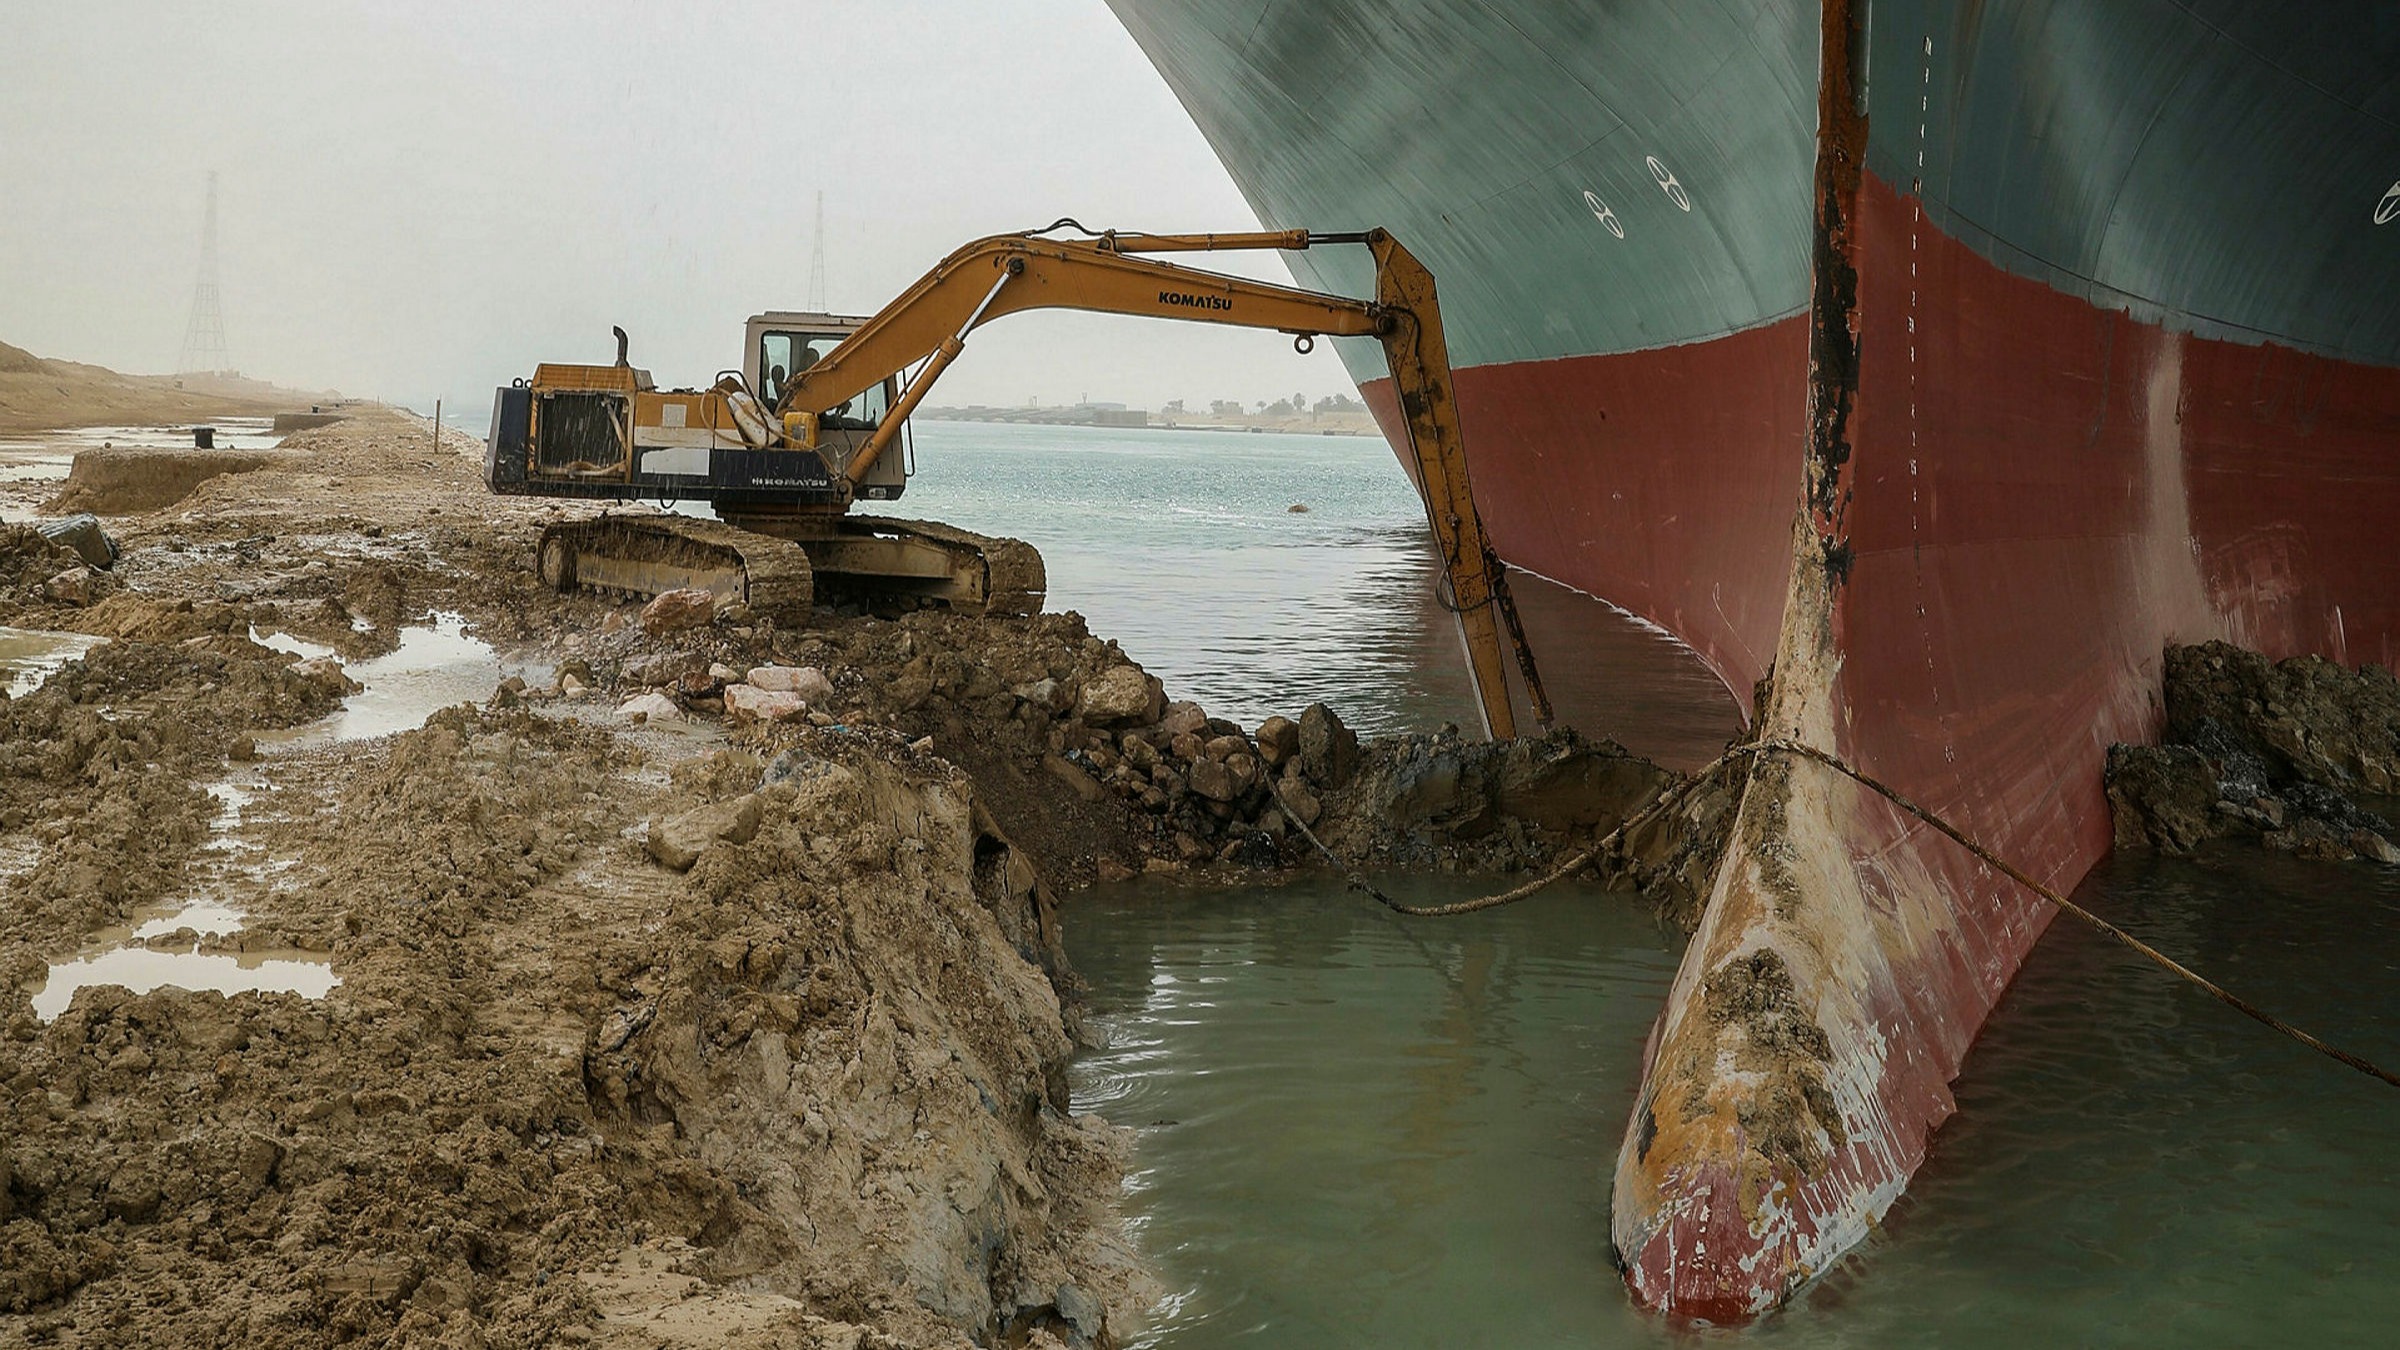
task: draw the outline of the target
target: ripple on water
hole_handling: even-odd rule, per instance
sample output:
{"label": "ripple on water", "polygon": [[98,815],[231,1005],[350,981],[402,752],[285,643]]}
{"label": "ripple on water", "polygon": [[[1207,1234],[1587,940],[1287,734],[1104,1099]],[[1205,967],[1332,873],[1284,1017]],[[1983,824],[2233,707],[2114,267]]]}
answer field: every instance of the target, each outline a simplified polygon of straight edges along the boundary
{"label": "ripple on water", "polygon": [[[1075,1104],[1139,1131],[1125,1202],[1138,1244],[1175,1291],[1138,1344],[1183,1349],[1224,1345],[1682,1346],[1700,1340],[1801,1347],[2232,1346],[2382,1344],[2399,1318],[2400,1093],[2283,1041],[2080,927],[2054,926],[2002,1001],[1956,1087],[1960,1106],[1907,1195],[1867,1244],[1778,1315],[1742,1332],[1676,1329],[1633,1308],[1608,1262],[1609,1175],[1638,1084],[1640,1050],[1673,972],[1674,947],[1626,897],[1573,892],[1462,920],[1405,922],[1319,881],[1270,890],[1217,891],[1134,885],[1086,892],[1067,937],[1107,1044],[1076,1061]],[[2077,898],[2296,1020],[2383,1063],[2400,1062],[2400,1027],[2388,995],[2400,982],[2400,873],[2231,849],[2195,860],[2119,859],[2096,871]],[[1460,899],[1478,886],[1422,879],[1418,898]]]}

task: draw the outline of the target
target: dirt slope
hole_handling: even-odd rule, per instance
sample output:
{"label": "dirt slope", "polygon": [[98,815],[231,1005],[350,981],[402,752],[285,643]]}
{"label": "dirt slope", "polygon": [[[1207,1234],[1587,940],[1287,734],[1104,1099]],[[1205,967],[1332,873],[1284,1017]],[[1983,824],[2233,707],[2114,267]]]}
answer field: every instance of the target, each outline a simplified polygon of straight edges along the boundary
{"label": "dirt slope", "polygon": [[0,434],[84,426],[179,423],[219,416],[242,415],[258,416],[305,407],[319,396],[280,390],[252,381],[239,381],[220,387],[178,389],[171,377],[132,377],[97,366],[42,358],[0,341]]}

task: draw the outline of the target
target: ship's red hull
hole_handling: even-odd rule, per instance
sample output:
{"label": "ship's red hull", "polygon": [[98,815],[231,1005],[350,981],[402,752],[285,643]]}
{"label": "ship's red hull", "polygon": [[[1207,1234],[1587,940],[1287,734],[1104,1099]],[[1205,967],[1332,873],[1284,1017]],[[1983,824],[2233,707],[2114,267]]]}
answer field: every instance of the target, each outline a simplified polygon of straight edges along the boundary
{"label": "ship's red hull", "polygon": [[[2070,889],[2110,846],[2100,770],[2108,745],[2154,733],[2163,646],[2221,636],[2279,656],[2313,652],[2346,662],[2400,660],[2400,465],[2400,371],[2168,332],[2003,271],[1927,226],[1913,200],[1870,177],[1859,194],[1857,324],[1863,351],[1847,469],[1850,564],[1832,616],[1835,663],[1821,692],[1836,752],[1919,799],[2050,885]],[[1505,558],[1633,609],[1690,642],[1736,690],[1766,672],[1785,615],[1806,408],[1805,328],[1795,319],[1701,345],[1461,370],[1456,382],[1480,506]],[[1877,1046],[1833,1047],[1865,1070],[1826,1162],[1771,1196],[1727,1163],[1740,1143],[1643,1156],[1637,1117],[1618,1201],[1653,1220],[1623,1255],[1644,1301],[1699,1317],[1729,1321],[1773,1304],[1883,1212],[1921,1159],[1973,1036],[2049,918],[2047,907],[1893,811],[1835,782],[1805,786],[1840,854],[1829,888],[1866,908],[1835,925],[1814,923],[1790,967],[1853,983],[1849,1022]],[[1660,1033],[1703,1000],[1698,981],[1745,947],[1794,940],[1783,924],[1764,936],[1721,894]],[[1881,956],[1822,959],[1850,933]],[[1388,430],[1388,384],[1367,390]]]}

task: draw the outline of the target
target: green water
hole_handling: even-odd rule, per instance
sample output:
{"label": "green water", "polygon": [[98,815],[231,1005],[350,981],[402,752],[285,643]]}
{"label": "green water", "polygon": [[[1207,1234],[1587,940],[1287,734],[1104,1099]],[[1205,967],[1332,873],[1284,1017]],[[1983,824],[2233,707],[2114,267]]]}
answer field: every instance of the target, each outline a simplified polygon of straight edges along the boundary
{"label": "green water", "polygon": [[[2307,1054],[2080,929],[2054,926],[1991,1021],[1957,1088],[1961,1110],[1881,1233],[1778,1316],[1745,1332],[1678,1330],[1632,1307],[1608,1264],[1608,1174],[1637,1083],[1640,1046],[1672,975],[1678,944],[1622,895],[1573,891],[1467,919],[1405,921],[1321,881],[1272,890],[1208,891],[1139,883],[1078,896],[1069,914],[1069,946],[1109,1043],[1076,1065],[1076,1104],[1140,1131],[1127,1203],[1141,1245],[1172,1291],[1142,1346],[1633,1346],[1741,1339],[1776,1346],[2222,1346],[2391,1344],[2400,1321],[2400,1093]],[[2400,1062],[2400,1025],[2387,1004],[2400,963],[2400,875],[2229,851],[2197,861],[2115,861],[2086,883],[2081,897],[2164,947],[2370,1055]],[[1421,878],[1413,895],[1457,899],[1473,886]]]}
{"label": "green water", "polygon": [[[2310,1055],[2078,928],[2053,926],[1988,1024],[1956,1088],[1960,1109],[1881,1232],[1775,1318],[1744,1332],[1679,1331],[1633,1308],[1608,1263],[1608,1175],[1638,1081],[1639,1052],[1671,978],[1680,944],[1625,897],[1574,891],[1459,920],[1403,920],[1319,880],[1269,890],[1209,891],[1139,883],[1070,898],[1065,933],[1110,1043],[1076,1065],[1077,1105],[1140,1130],[1128,1207],[1140,1244],[1173,1292],[1142,1344],[1161,1346],[1616,1346],[1742,1340],[1777,1346],[2231,1346],[2400,1344],[2400,1093]],[[1075,608],[1177,690],[1248,723],[1321,697],[1368,730],[1428,727],[1473,716],[1413,495],[1379,440],[920,423],[909,511],[1032,540],[1049,563],[1052,608]],[[2116,859],[2086,880],[2078,899],[2294,1020],[2386,1063],[2400,1062],[2400,870],[2314,864],[2237,848],[2192,861]],[[1670,641],[1567,589],[1519,579],[1519,597],[1561,703],[1578,724],[1675,764],[1706,760],[1735,726],[1725,689]],[[1423,878],[1398,887],[1424,899],[1465,897],[1478,887]]]}

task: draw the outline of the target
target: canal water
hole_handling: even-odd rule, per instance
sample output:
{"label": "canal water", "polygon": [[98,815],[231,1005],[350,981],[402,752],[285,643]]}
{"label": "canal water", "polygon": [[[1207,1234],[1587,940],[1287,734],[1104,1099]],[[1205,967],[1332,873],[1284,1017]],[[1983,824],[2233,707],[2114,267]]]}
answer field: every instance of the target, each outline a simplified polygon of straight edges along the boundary
{"label": "canal water", "polygon": [[[1107,1044],[1075,1065],[1076,1103],[1139,1131],[1126,1210],[1171,1294],[1137,1344],[1149,1346],[1643,1346],[1738,1340],[1776,1346],[2217,1346],[2389,1344],[2400,1321],[2400,1094],[2277,1038],[2075,925],[2054,924],[1995,1013],[1956,1087],[1961,1110],[1880,1232],[1780,1315],[1744,1332],[1677,1329],[1632,1307],[1608,1264],[1608,1176],[1638,1081],[1639,1052],[1681,949],[1628,897],[1572,889],[1466,919],[1406,921],[1321,879],[1272,889],[1210,890],[1136,881],[1072,899],[1066,936]],[[1246,723],[1321,698],[1370,731],[1470,722],[1472,707],[1409,489],[1379,440],[921,422],[909,512],[1030,539],[1049,562],[1052,608],[1077,608],[1174,688]],[[2086,881],[2078,900],[2309,1028],[2385,1062],[2400,1061],[2400,873],[2229,849],[2191,860],[2117,858]],[[1519,582],[1553,651],[1551,678],[1578,724],[1673,764],[1704,761],[1739,724],[1728,692],[1645,627],[1562,588]],[[1430,877],[1407,884],[1418,899],[1460,899],[1478,887]]]}

